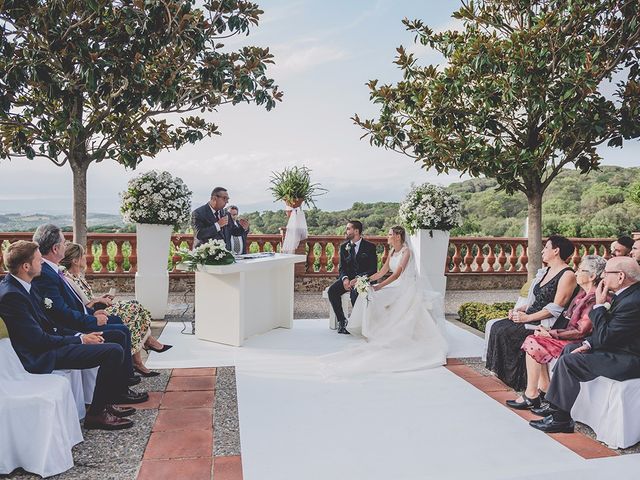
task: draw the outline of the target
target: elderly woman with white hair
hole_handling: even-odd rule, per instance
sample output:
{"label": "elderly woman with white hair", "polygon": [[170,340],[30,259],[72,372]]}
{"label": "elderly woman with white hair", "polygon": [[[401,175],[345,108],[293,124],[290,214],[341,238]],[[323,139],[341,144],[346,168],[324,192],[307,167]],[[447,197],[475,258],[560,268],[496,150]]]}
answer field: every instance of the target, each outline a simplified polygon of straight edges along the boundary
{"label": "elderly woman with white hair", "polygon": [[522,410],[539,408],[550,383],[548,364],[558,358],[567,344],[580,342],[591,333],[593,326],[588,314],[595,304],[595,294],[597,286],[601,279],[606,265],[605,259],[596,255],[585,255],[575,273],[577,283],[581,291],[575,296],[565,313],[557,320],[556,325],[566,323],[566,328],[547,329],[542,326],[538,326],[533,335],[527,337],[521,347],[526,354],[527,385],[523,395],[516,400],[510,400],[506,402],[509,407]]}

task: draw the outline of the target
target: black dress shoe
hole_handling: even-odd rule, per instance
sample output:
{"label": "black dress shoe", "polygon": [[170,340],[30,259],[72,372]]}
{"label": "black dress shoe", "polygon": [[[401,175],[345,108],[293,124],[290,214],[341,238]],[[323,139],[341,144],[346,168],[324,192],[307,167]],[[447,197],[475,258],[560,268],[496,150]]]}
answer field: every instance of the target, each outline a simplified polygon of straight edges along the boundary
{"label": "black dress shoe", "polygon": [[159,376],[160,372],[155,371],[151,371],[145,372],[137,367],[135,365],[134,367],[134,371],[142,377],[148,378],[151,377]]}
{"label": "black dress shoe", "polygon": [[566,421],[560,421],[554,420],[553,415],[549,415],[544,418],[540,420],[533,420],[529,422],[530,426],[546,433],[573,433],[575,425],[574,421],[570,419]]}
{"label": "black dress shoe", "polygon": [[534,398],[530,398],[523,394],[522,396],[523,400],[521,403],[516,400],[507,400],[506,405],[514,409],[521,410],[525,410],[529,409],[538,408],[541,406],[541,401],[540,396]]}
{"label": "black dress shoe", "polygon": [[141,381],[141,377],[136,375],[132,375],[134,376],[129,377],[127,382],[128,386],[133,386],[139,384]]}
{"label": "black dress shoe", "polygon": [[548,402],[544,402],[539,408],[533,408],[532,407],[531,412],[538,416],[545,417],[554,413],[558,411],[558,410],[549,403]]}
{"label": "black dress shoe", "polygon": [[112,401],[112,404],[133,404],[142,403],[148,400],[149,396],[147,392],[136,392],[130,389],[129,388],[127,392],[120,395]]}
{"label": "black dress shoe", "polygon": [[112,405],[106,405],[105,409],[108,413],[114,416],[121,418],[133,415],[136,411],[136,409],[132,407]]}
{"label": "black dress shoe", "polygon": [[337,333],[340,334],[350,334],[344,326],[342,326],[338,329]]}
{"label": "black dress shoe", "polygon": [[89,429],[118,430],[130,428],[133,426],[133,422],[129,419],[118,417],[110,413],[106,409],[98,415],[93,415],[87,414],[84,420],[84,428]]}

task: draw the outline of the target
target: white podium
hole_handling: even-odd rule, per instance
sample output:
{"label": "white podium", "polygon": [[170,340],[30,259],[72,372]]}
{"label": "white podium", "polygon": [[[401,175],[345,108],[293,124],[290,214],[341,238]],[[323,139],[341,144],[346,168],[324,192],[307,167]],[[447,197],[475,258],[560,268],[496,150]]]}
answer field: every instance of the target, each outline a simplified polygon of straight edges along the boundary
{"label": "white podium", "polygon": [[294,294],[294,264],[306,261],[306,255],[276,254],[274,256],[244,260],[238,260],[235,264],[219,266],[199,266],[195,274],[195,320],[196,338],[234,346],[241,346],[246,338],[280,327],[292,328],[293,322]]}

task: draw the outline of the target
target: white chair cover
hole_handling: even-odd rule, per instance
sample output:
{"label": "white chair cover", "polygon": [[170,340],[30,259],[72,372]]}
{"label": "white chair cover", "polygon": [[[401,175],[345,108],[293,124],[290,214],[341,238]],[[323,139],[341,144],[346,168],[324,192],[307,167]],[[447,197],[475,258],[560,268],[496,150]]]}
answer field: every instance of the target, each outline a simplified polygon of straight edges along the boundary
{"label": "white chair cover", "polygon": [[85,369],[81,370],[83,390],[84,396],[84,403],[88,405],[92,404],[99,366],[91,369]]}
{"label": "white chair cover", "polygon": [[76,406],[69,383],[66,379],[56,375],[39,375],[26,372],[11,345],[9,339],[1,339],[0,345],[0,433],[0,474],[7,474],[20,467],[27,471],[46,477],[59,474],[73,467],[72,447],[83,441]]}
{"label": "white chair cover", "polygon": [[592,381],[581,384],[580,392],[570,413],[574,419],[591,427],[596,434],[598,440],[605,443],[612,448],[626,448],[640,442],[640,423],[636,414],[640,409],[640,379],[635,379],[622,382],[603,377],[598,377]]}
{"label": "white chair cover", "polygon": [[86,405],[92,404],[93,394],[97,377],[98,367],[90,369],[76,370],[66,369],[68,370],[55,370],[51,373],[65,377],[69,381],[76,405],[78,411],[78,415],[80,420],[84,419],[86,412]]}

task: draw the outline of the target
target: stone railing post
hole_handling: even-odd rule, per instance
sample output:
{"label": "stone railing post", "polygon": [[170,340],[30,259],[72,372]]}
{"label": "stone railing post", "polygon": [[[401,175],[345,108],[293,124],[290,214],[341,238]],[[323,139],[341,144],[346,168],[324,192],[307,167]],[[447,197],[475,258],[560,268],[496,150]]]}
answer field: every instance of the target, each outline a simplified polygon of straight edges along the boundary
{"label": "stone railing post", "polygon": [[[294,264],[294,273],[295,277],[299,277],[304,276],[308,272],[313,272],[313,265],[308,265],[309,261],[307,256],[307,262],[303,263],[298,263]],[[307,245],[307,240],[305,239],[300,242],[294,253],[301,255],[307,255],[306,249]],[[286,233],[286,227],[280,227],[281,245],[283,245]],[[312,249],[314,245],[310,245],[310,249]]]}

